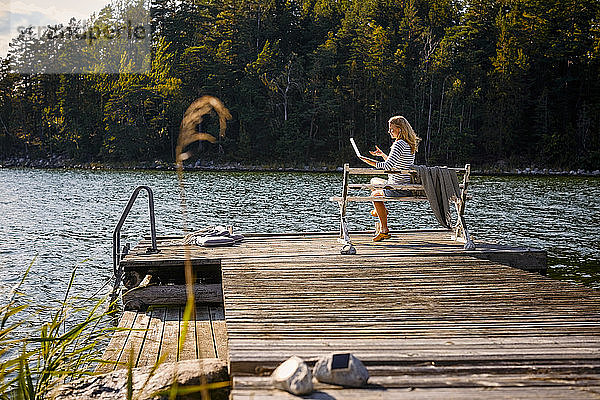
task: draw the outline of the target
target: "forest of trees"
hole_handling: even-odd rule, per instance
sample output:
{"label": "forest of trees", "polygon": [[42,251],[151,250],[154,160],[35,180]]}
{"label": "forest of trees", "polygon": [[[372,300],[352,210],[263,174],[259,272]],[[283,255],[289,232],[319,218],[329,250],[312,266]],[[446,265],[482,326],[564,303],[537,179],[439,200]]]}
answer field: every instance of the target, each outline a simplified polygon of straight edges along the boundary
{"label": "forest of trees", "polygon": [[[493,165],[598,168],[600,164],[600,1],[594,0],[156,0],[151,3],[152,47],[149,73],[116,73],[70,74],[12,73],[9,58],[24,57],[35,43],[23,36],[14,39],[7,59],[0,59],[0,158],[63,156],[82,161],[164,160],[172,163],[182,114],[195,99],[206,94],[219,97],[233,114],[224,139],[215,145],[202,145],[197,158],[248,163],[284,163],[290,165],[320,161],[333,165],[354,159],[348,138],[354,136],[361,147],[388,146],[387,119],[396,113],[406,116],[422,140],[417,160],[422,163]],[[106,7],[93,19],[119,22],[134,3],[118,2]],[[211,130],[217,126],[216,118],[207,118],[200,129]]]}

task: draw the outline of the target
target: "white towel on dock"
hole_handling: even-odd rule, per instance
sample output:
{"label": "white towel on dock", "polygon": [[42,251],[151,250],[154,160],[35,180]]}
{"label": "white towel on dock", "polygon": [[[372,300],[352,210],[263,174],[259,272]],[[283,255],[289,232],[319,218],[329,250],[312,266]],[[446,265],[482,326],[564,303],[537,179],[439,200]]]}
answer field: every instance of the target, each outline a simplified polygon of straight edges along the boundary
{"label": "white towel on dock", "polygon": [[194,241],[196,245],[205,247],[226,246],[232,246],[235,242],[233,238],[225,236],[199,236],[201,237],[196,237]]}
{"label": "white towel on dock", "polygon": [[184,239],[184,244],[194,244],[205,247],[226,246],[230,246],[243,240],[244,236],[240,234],[232,234],[228,228],[221,226],[211,226],[187,235]]}

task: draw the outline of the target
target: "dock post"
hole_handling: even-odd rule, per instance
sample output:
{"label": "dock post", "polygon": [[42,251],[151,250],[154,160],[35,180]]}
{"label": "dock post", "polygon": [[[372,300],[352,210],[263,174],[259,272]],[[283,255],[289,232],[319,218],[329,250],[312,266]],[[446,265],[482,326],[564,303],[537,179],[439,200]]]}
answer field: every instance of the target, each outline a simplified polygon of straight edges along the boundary
{"label": "dock post", "polygon": [[339,239],[344,245],[341,251],[343,255],[344,254],[355,254],[356,251],[350,240],[347,223],[346,209],[347,207],[348,185],[349,181],[349,164],[344,164],[343,181],[343,187],[341,199],[340,204],[340,237]]}
{"label": "dock post", "polygon": [[463,186],[461,192],[460,199],[458,199],[456,203],[457,213],[457,221],[455,229],[455,234],[457,240],[461,236],[465,242],[464,246],[465,250],[474,250],[475,246],[469,234],[464,217],[464,213],[466,205],[467,196],[467,192],[470,175],[470,164],[466,164],[464,168],[465,170],[463,181]]}

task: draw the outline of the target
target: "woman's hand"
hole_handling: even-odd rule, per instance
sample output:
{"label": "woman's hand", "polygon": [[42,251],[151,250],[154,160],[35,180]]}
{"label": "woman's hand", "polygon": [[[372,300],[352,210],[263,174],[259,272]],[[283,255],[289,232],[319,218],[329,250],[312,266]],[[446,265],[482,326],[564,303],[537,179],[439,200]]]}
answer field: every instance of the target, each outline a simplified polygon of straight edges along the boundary
{"label": "woman's hand", "polygon": [[375,146],[375,150],[374,151],[370,151],[370,154],[374,156],[378,156],[383,157],[385,156],[385,153],[381,152],[383,151],[379,149],[378,146]]}

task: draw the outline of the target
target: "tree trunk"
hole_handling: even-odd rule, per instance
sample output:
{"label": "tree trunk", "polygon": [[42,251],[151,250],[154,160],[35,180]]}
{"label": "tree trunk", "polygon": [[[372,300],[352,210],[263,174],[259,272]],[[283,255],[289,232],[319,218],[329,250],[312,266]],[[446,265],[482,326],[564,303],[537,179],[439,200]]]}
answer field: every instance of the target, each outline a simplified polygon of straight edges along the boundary
{"label": "tree trunk", "polygon": [[438,126],[437,137],[440,138],[441,136],[441,129],[443,117],[443,104],[445,87],[445,83],[448,76],[443,80],[443,81],[440,99],[439,117],[438,122]]}
{"label": "tree trunk", "polygon": [[429,103],[428,120],[427,124],[426,145],[425,161],[427,165],[428,163],[431,146],[431,127],[432,105],[433,105],[432,98],[433,84],[433,80],[432,78],[430,84],[429,99]]}

